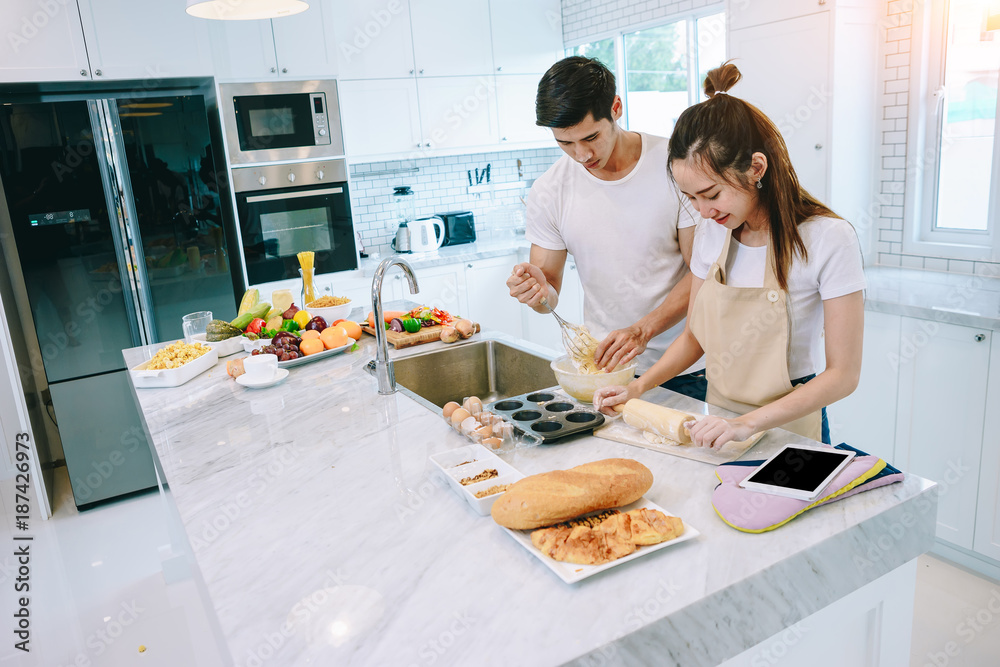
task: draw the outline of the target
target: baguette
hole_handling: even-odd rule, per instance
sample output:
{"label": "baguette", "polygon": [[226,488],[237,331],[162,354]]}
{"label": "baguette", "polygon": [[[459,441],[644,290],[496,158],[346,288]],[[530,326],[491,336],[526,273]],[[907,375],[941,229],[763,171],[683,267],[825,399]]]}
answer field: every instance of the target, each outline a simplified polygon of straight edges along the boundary
{"label": "baguette", "polygon": [[569,520],[586,513],[627,505],[639,499],[652,486],[653,478],[651,471],[639,462],[629,459],[613,458],[588,463],[566,470],[559,470],[527,477],[511,485],[505,494],[493,504],[491,513],[496,523],[507,528],[524,530],[537,528]]}

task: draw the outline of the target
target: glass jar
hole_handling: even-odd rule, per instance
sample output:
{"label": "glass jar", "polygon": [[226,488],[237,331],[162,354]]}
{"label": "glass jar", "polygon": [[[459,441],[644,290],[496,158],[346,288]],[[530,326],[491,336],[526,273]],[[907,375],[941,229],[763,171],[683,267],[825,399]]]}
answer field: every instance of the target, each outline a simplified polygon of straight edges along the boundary
{"label": "glass jar", "polygon": [[306,269],[299,268],[299,273],[302,281],[301,298],[302,309],[305,309],[314,301],[318,298],[316,292],[314,277],[314,268]]}

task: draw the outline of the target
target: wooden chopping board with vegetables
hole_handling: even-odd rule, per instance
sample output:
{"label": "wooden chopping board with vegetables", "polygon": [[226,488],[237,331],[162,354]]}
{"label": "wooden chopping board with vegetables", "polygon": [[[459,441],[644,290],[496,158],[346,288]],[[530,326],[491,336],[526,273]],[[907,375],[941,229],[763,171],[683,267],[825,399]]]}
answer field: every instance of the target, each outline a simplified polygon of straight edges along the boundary
{"label": "wooden chopping board with vegetables", "polygon": [[[456,317],[445,311],[435,308],[421,306],[410,311],[383,311],[387,341],[397,349],[438,341],[452,342],[469,337],[480,331],[480,326],[468,320]],[[367,321],[363,326],[363,331],[374,336],[374,313],[370,312]]]}

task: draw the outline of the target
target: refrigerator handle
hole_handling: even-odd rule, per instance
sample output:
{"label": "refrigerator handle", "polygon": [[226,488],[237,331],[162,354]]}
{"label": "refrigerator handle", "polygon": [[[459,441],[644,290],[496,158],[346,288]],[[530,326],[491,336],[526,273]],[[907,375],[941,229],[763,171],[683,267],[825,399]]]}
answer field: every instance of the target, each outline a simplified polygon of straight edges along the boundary
{"label": "refrigerator handle", "polygon": [[158,342],[143,248],[140,237],[127,162],[124,151],[116,101],[112,99],[88,100],[95,137],[95,145],[99,146],[97,157],[102,172],[108,211],[114,213],[111,223],[126,307],[129,316],[133,339],[136,345],[146,345]]}

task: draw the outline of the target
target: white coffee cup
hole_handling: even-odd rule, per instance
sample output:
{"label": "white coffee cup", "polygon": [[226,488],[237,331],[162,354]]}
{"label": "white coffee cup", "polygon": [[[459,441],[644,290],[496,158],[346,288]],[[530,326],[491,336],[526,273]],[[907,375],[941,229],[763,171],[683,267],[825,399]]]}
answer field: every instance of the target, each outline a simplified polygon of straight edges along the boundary
{"label": "white coffee cup", "polygon": [[244,360],[244,368],[245,374],[248,380],[255,383],[268,381],[274,378],[277,373],[278,368],[277,364],[278,360],[277,356],[273,354],[261,354],[248,357]]}

